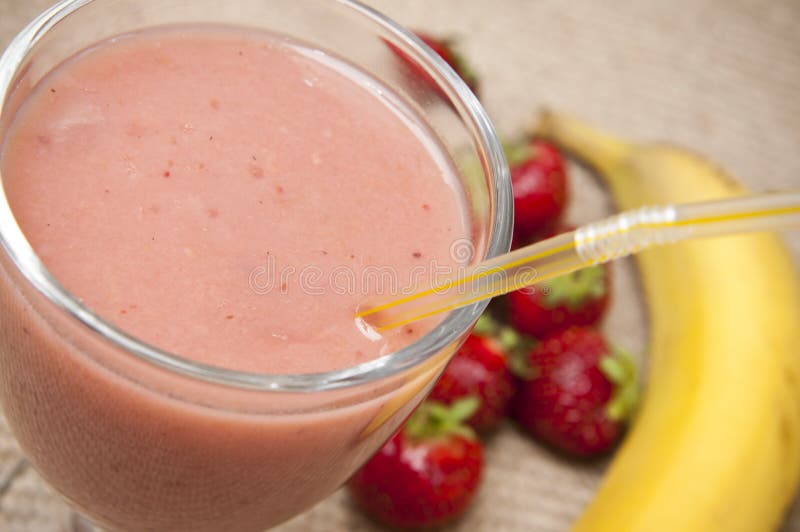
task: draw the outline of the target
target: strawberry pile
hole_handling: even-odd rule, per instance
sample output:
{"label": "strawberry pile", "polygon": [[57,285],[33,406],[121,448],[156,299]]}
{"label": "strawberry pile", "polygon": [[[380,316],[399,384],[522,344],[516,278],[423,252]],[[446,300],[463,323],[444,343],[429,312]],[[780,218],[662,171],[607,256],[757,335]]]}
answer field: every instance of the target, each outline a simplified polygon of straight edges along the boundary
{"label": "strawberry pile", "polygon": [[[611,344],[599,328],[611,301],[611,271],[607,265],[597,265],[507,294],[501,301],[495,300],[449,363],[425,402],[417,410],[405,425],[351,480],[348,486],[352,496],[371,517],[390,526],[409,529],[437,527],[463,515],[480,486],[484,454],[478,437],[493,431],[509,416],[531,438],[560,454],[585,459],[609,453],[620,439],[638,399],[636,368],[629,354]],[[513,189],[515,220],[512,248],[521,247],[572,229],[561,222],[569,199],[568,172],[564,157],[555,146],[538,139],[528,139],[506,147]],[[478,84],[463,59],[454,52],[449,42],[421,34],[419,36],[475,88]],[[394,49],[400,61],[424,82],[433,83],[424,71],[411,69],[407,57]]]}

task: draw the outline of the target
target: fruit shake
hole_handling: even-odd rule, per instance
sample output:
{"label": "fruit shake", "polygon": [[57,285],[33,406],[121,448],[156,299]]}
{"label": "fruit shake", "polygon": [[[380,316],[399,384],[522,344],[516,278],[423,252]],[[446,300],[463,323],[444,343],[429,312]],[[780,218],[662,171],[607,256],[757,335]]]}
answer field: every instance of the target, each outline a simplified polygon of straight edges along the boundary
{"label": "fruit shake", "polygon": [[[381,82],[336,56],[281,35],[219,26],[175,26],[140,31],[105,40],[65,61],[38,82],[8,123],[3,136],[0,163],[4,191],[17,223],[49,273],[87,308],[115,328],[200,370],[293,376],[339,370],[378,360],[423,338],[437,323],[424,321],[378,334],[358,326],[353,317],[364,300],[424,287],[430,280],[432,264],[455,269],[460,261],[450,253],[453,242],[472,238],[472,225],[455,167],[435,134],[414,108]],[[267,394],[193,379],[133,357],[99,341],[90,330],[52,312],[51,303],[25,284],[9,259],[4,256],[0,292],[2,351],[0,358],[0,399],[20,445],[43,476],[92,520],[111,529],[153,531],[259,531],[295,515],[334,490],[395,429],[428,388],[458,340],[410,371],[367,385],[312,394],[281,392]]]}

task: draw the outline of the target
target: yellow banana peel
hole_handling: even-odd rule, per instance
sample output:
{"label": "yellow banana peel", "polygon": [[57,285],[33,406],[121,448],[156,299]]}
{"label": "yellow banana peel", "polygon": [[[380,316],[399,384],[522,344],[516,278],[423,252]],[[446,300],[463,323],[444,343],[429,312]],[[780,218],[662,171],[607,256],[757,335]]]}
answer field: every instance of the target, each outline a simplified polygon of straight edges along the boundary
{"label": "yellow banana peel", "polygon": [[[596,496],[574,526],[575,532],[761,532],[778,529],[800,481],[800,289],[797,266],[779,237],[769,232],[685,242],[646,251],[636,256],[651,318],[649,375],[640,410],[627,437],[614,458]],[[545,112],[535,134],[553,141],[599,171],[621,210],[648,205],[718,199],[742,194],[746,191],[714,165],[685,150],[669,146],[630,144],[594,129],[570,117]]]}

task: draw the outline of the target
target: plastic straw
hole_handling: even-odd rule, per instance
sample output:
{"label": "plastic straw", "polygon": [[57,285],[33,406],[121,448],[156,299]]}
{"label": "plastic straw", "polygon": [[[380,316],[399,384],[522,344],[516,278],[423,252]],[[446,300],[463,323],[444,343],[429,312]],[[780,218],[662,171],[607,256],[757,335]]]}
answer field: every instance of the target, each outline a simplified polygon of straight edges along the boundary
{"label": "plastic straw", "polygon": [[755,231],[800,228],[800,192],[745,196],[723,200],[642,208],[622,213],[494,258],[467,269],[458,277],[447,280],[418,293],[370,306],[360,310],[355,318],[377,331],[396,327],[535,284],[592,265],[627,256],[653,246],[667,244],[690,238],[698,238]]}

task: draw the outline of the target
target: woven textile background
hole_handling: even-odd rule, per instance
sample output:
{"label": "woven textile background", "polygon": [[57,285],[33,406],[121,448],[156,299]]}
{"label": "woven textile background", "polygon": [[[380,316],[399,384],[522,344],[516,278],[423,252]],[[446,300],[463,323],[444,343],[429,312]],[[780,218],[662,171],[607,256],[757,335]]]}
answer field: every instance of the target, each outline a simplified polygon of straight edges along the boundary
{"label": "woven textile background", "polygon": [[[665,140],[691,147],[721,164],[754,190],[800,187],[800,0],[618,0],[614,2],[539,0],[376,0],[368,2],[407,26],[460,38],[459,46],[482,79],[483,101],[498,128],[506,137],[520,132],[532,119],[537,108],[544,105],[569,112],[615,132],[640,140]],[[489,440],[485,484],[471,512],[452,530],[467,531],[565,531],[591,497],[606,463],[576,464],[560,459],[523,436],[509,425]],[[0,532],[56,532],[64,507],[31,469],[24,468],[0,495]],[[615,268],[615,302],[606,327],[613,340],[643,356],[646,346],[646,320],[632,263]],[[345,493],[340,491],[307,513],[278,528],[282,532],[376,531],[380,530],[352,508]],[[612,211],[600,186],[580,168],[573,167],[571,222],[591,221]],[[0,49],[33,16],[50,4],[50,0],[0,0]],[[20,456],[9,430],[0,422],[0,487],[13,472]],[[796,505],[783,530],[800,532],[800,506]],[[800,258],[800,234],[786,236]]]}

